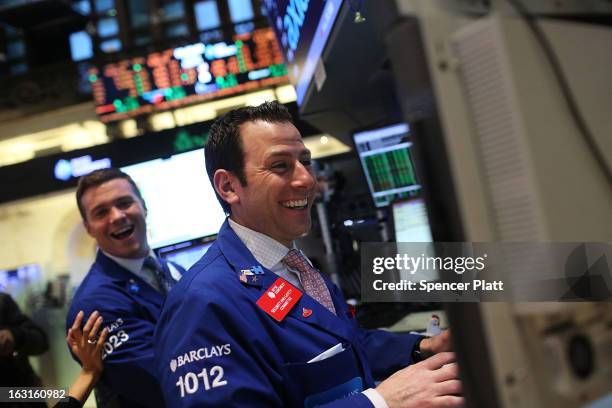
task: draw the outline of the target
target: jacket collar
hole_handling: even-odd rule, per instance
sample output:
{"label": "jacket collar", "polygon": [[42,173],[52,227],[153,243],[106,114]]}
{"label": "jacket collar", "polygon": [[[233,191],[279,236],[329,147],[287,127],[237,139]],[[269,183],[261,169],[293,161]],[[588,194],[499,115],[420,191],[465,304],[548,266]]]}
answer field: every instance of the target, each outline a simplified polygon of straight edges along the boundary
{"label": "jacket collar", "polygon": [[95,263],[99,266],[102,273],[113,280],[115,284],[123,287],[125,291],[134,296],[140,297],[144,297],[150,301],[160,306],[163,301],[164,297],[161,293],[156,290],[140,277],[134,274],[103,253],[102,251],[98,250]]}
{"label": "jacket collar", "polygon": [[[272,285],[279,277],[259,263],[245,245],[231,228],[226,220],[220,229],[217,241],[220,250],[227,261],[233,268],[236,280],[240,280],[241,275],[246,277],[241,281],[243,285],[251,287],[255,290],[248,291],[254,303],[265,293],[266,289]],[[350,341],[354,336],[345,316],[342,316],[344,305],[339,305],[334,301],[339,317],[333,314],[310,296],[303,292],[302,297],[285,318],[292,317],[307,324],[316,326],[330,333]],[[334,293],[328,280],[325,281],[331,293]]]}
{"label": "jacket collar", "polygon": [[227,219],[226,219],[221,228],[218,235],[217,242],[221,251],[228,262],[238,274],[243,270],[249,270],[253,268],[259,270],[258,266],[263,268],[233,230],[231,228]]}

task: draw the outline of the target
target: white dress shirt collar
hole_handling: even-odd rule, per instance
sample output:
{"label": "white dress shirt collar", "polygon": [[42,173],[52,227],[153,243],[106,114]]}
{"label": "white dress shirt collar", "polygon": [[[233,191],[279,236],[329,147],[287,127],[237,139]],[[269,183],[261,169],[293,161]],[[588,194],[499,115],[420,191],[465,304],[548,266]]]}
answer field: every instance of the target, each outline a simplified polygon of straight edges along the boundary
{"label": "white dress shirt collar", "polygon": [[[253,255],[258,262],[267,269],[272,270],[287,254],[290,249],[284,245],[266,235],[248,228],[228,218],[230,226]],[[291,245],[295,249],[295,242]]]}
{"label": "white dress shirt collar", "polygon": [[114,256],[102,251],[106,256],[114,261],[118,264],[154,287],[157,287],[157,282],[153,278],[149,272],[143,271],[144,260],[149,256],[156,258],[156,255],[151,248],[149,252],[145,257],[132,259],[125,258]]}
{"label": "white dress shirt collar", "polygon": [[146,257],[129,259],[120,257],[114,256],[104,251],[102,251],[106,256],[114,261],[122,267],[133,273],[137,274],[142,268],[142,266]]}

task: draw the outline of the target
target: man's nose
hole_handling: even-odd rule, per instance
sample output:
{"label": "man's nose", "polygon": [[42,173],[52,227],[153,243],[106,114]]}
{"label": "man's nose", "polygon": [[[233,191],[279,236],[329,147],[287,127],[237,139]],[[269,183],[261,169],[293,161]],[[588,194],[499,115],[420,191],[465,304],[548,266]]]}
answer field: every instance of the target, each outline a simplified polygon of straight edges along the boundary
{"label": "man's nose", "polygon": [[126,217],[125,212],[120,209],[116,207],[111,207],[109,216],[110,215],[109,219],[111,223],[113,223]]}
{"label": "man's nose", "polygon": [[296,187],[311,189],[315,184],[316,181],[310,167],[305,165],[300,162],[297,163],[294,175],[293,185]]}

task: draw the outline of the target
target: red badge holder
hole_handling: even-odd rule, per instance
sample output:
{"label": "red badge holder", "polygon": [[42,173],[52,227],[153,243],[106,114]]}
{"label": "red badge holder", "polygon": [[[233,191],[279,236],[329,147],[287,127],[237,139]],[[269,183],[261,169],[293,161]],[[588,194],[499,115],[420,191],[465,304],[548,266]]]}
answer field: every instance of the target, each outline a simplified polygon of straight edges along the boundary
{"label": "red badge holder", "polygon": [[297,303],[302,296],[302,292],[288,282],[284,279],[279,277],[264,293],[257,301],[257,305],[263,309],[269,315],[280,323]]}

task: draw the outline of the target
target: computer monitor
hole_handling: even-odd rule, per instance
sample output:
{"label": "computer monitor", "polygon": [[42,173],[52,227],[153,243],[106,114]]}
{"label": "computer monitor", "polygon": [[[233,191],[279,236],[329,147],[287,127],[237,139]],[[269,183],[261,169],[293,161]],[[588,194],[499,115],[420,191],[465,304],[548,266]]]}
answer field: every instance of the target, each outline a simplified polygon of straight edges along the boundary
{"label": "computer monitor", "polygon": [[418,182],[412,157],[412,143],[409,139],[409,125],[401,123],[353,133],[353,139],[375,206],[380,207],[388,206],[391,202],[397,199],[415,197],[419,195],[421,186]]}
{"label": "computer monitor", "polygon": [[[403,104],[404,113],[418,133],[419,146],[429,147],[427,156],[418,156],[431,171],[446,178],[447,202],[441,196],[430,202],[439,208],[455,202],[460,220],[456,241],[514,243],[551,243],[612,243],[612,194],[608,169],[612,162],[612,121],[608,120],[612,94],[602,90],[612,88],[612,54],[598,51],[612,43],[612,29],[583,14],[576,22],[565,17],[540,19],[547,11],[530,12],[530,19],[538,19],[538,34],[516,13],[504,13],[502,4],[492,5],[489,18],[461,12],[441,2],[430,2],[434,7],[399,17],[392,31],[385,33],[395,82],[401,102],[426,95],[415,91],[416,80],[422,80],[416,87],[431,89],[432,113],[424,115],[412,104]],[[602,397],[594,406],[610,407],[610,354],[612,302],[579,302],[559,300],[568,295],[555,296],[543,289],[540,302],[457,302],[446,307],[461,375],[462,391],[468,407],[535,407],[578,408]],[[552,282],[567,282],[569,295],[590,292],[597,297],[612,284],[594,283],[609,276],[609,256],[586,250],[586,245],[578,245],[578,254],[559,261],[559,278],[547,278],[548,288],[556,287]],[[532,269],[534,282],[543,275],[541,266],[554,257],[549,250],[538,254],[518,253],[509,256],[502,279],[515,277],[513,264]],[[456,70],[441,69],[438,44],[453,43]],[[420,44],[407,41],[409,32],[423,35]],[[505,285],[507,293],[522,294]]]}
{"label": "computer monitor", "polygon": [[216,235],[211,236],[179,243],[157,249],[157,252],[160,257],[177,264],[187,269],[194,265],[208,250],[214,242],[216,238]]}
{"label": "computer monitor", "polygon": [[422,198],[414,198],[395,201],[392,205],[392,212],[393,228],[396,242],[431,242],[433,241],[425,203]]}
{"label": "computer monitor", "polygon": [[133,178],[139,188],[147,206],[147,220],[149,244],[153,249],[218,233],[221,225],[225,219],[225,215],[217,199],[206,172],[205,159],[203,149],[174,155],[168,158],[153,160],[120,168]]}
{"label": "computer monitor", "polygon": [[44,287],[44,281],[42,271],[40,265],[36,264],[27,264],[12,269],[0,270],[0,292],[4,292],[10,294],[13,298],[21,307],[25,309],[31,296],[42,291]]}

